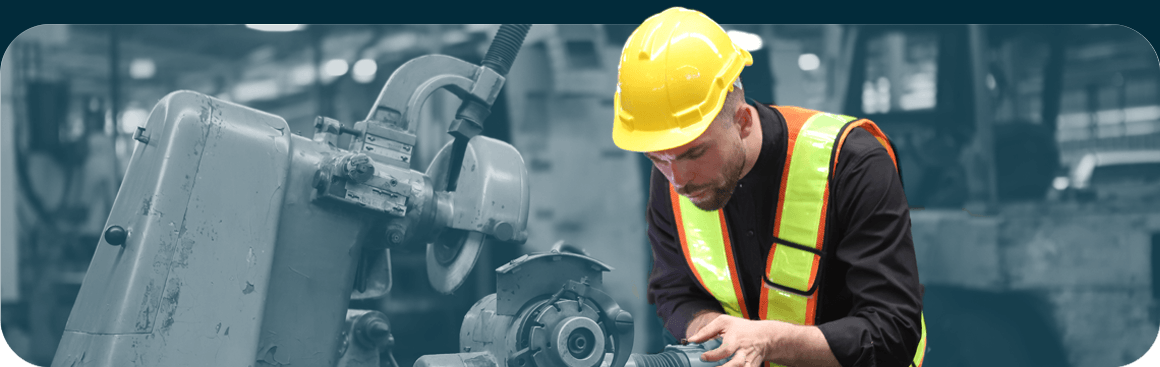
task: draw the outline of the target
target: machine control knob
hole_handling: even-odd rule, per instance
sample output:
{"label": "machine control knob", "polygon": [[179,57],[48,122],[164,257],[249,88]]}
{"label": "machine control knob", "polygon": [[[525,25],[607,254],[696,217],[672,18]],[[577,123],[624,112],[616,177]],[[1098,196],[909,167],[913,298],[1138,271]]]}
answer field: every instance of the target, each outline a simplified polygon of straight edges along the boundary
{"label": "machine control knob", "polygon": [[127,238],[129,232],[122,227],[117,225],[109,227],[104,233],[104,238],[107,243],[111,245],[118,246],[123,246]]}

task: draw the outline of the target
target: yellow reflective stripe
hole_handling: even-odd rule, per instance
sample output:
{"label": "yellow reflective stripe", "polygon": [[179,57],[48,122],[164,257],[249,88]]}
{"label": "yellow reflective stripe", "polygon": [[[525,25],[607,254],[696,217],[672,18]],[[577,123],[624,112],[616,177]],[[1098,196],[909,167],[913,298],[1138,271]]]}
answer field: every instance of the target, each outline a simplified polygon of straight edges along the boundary
{"label": "yellow reflective stripe", "polygon": [[[819,247],[819,227],[822,220],[822,210],[824,206],[833,145],[839,131],[852,117],[818,113],[810,117],[804,124],[796,139],[789,164],[782,210],[784,218],[780,218],[774,235],[788,241],[808,246]],[[815,254],[787,246],[776,245],[768,270],[769,277],[773,282],[804,291],[810,287],[810,279]],[[771,289],[767,293],[766,318],[798,324],[805,324],[808,298]]]}
{"label": "yellow reflective stripe", "polygon": [[672,195],[678,198],[680,213],[679,217],[682,223],[685,246],[687,253],[687,259],[693,266],[705,288],[720,302],[728,315],[739,317],[744,317],[740,309],[738,299],[740,295],[735,292],[733,281],[724,244],[720,213],[716,211],[704,211],[698,208],[688,199],[681,195]]}
{"label": "yellow reflective stripe", "polygon": [[913,362],[915,366],[920,367],[922,366],[923,361],[925,353],[927,339],[926,336],[927,335],[926,330],[924,314],[920,313],[921,327],[921,337]]}

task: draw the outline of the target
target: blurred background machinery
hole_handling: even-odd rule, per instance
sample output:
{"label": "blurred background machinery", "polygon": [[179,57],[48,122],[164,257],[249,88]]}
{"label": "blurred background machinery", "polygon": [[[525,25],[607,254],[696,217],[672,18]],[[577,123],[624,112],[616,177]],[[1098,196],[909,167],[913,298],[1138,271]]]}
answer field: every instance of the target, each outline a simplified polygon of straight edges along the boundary
{"label": "blurred background machinery", "polygon": [[[898,145],[929,321],[929,362],[944,365],[1006,364],[1015,365],[1120,365],[1135,360],[1151,346],[1160,325],[1160,115],[1160,65],[1153,49],[1141,35],[1122,26],[932,26],[726,25],[736,42],[752,51],[756,63],[743,73],[748,96],[757,100],[873,118]],[[318,115],[349,123],[362,119],[391,73],[415,57],[439,52],[478,65],[498,25],[245,26],[241,25],[159,26],[44,25],[27,30],[7,48],[0,69],[3,213],[0,219],[4,334],[14,351],[33,363],[49,365],[134,148],[134,135],[158,100],[174,90],[189,90],[283,117],[290,132],[309,137]],[[427,284],[424,251],[394,251],[392,292],[384,298],[351,301],[351,308],[379,311],[389,319],[397,365],[411,366],[422,356],[460,352],[457,332],[475,301],[497,291],[493,270],[524,253],[543,252],[560,240],[579,245],[617,271],[604,274],[604,292],[635,317],[635,353],[661,352],[660,323],[645,300],[650,259],[642,212],[647,200],[648,160],[617,149],[609,139],[617,56],[634,25],[572,25],[533,26],[480,134],[514,145],[526,160],[531,193],[526,244],[519,246],[484,246],[476,267],[453,295],[443,295]],[[450,138],[446,126],[420,125],[409,168],[423,173]],[[436,91],[421,109],[422,120],[454,121],[460,99],[449,92]]]}

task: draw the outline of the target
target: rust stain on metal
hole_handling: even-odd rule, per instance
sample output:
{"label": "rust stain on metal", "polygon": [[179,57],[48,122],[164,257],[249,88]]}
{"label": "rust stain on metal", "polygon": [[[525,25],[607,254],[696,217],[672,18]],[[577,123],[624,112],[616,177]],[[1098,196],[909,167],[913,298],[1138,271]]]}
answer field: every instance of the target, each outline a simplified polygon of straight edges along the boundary
{"label": "rust stain on metal", "polygon": [[153,319],[153,312],[150,300],[152,295],[155,290],[155,286],[153,280],[150,280],[149,284],[147,284],[141,302],[141,310],[138,314],[135,326],[137,331],[149,331],[152,325]]}
{"label": "rust stain on metal", "polygon": [[141,215],[148,215],[151,208],[152,201],[152,197],[151,196],[144,199],[143,199],[141,207]]}
{"label": "rust stain on metal", "polygon": [[180,241],[181,245],[179,248],[173,265],[184,268],[188,268],[188,259],[192,251],[195,241],[187,238]]}
{"label": "rust stain on metal", "polygon": [[169,329],[175,322],[174,318],[179,300],[182,283],[180,279],[172,279],[170,283],[166,288],[166,292],[162,299],[161,309],[165,309],[165,318],[162,322],[161,327],[161,333],[167,333]]}

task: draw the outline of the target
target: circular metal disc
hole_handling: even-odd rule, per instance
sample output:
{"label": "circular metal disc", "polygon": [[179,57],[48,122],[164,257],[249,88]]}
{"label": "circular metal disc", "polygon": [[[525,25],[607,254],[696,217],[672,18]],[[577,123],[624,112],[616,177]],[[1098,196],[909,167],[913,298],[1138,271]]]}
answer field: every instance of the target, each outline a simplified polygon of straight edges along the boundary
{"label": "circular metal disc", "polygon": [[435,242],[427,245],[426,259],[428,279],[433,288],[442,294],[450,294],[463,284],[466,277],[472,270],[479,256],[485,234],[478,232],[452,229],[448,228],[436,238]]}

